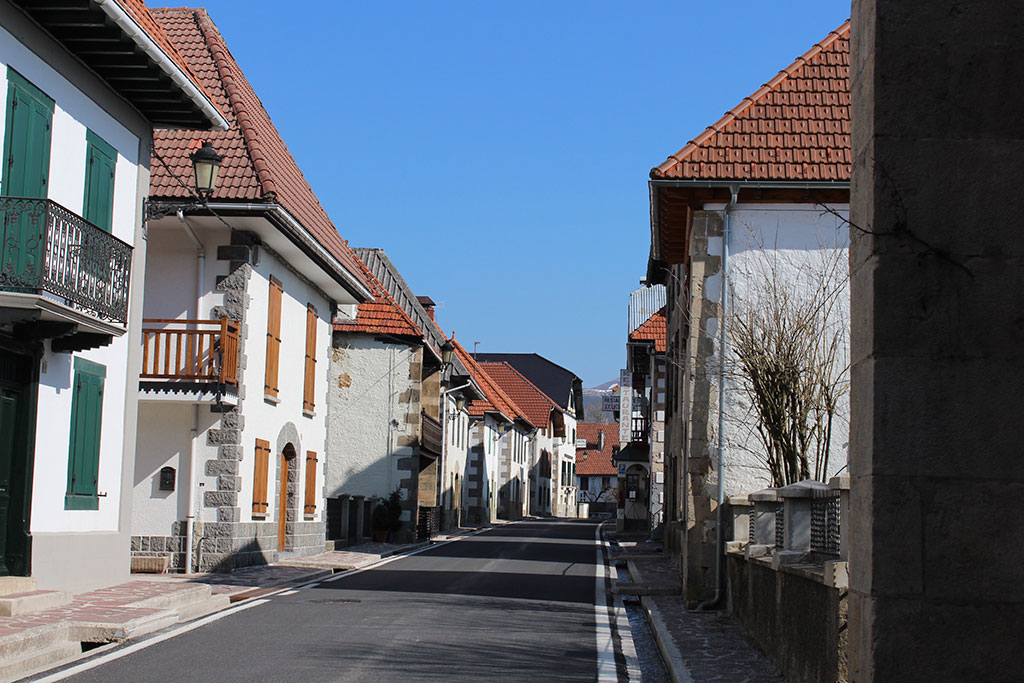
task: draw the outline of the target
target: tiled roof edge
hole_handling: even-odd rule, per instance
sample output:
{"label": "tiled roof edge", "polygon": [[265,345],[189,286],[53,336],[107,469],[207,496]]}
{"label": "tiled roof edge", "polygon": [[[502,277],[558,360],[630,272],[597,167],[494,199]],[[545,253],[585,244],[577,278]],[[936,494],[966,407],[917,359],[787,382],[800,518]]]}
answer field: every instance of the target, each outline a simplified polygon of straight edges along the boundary
{"label": "tiled roof edge", "polygon": [[716,135],[741,114],[774,89],[783,81],[791,76],[816,56],[833,44],[836,40],[849,35],[852,20],[848,19],[820,41],[753,93],[742,100],[737,106],[730,110],[719,120],[707,128],[676,153],[669,156],[667,160],[650,171],[651,179],[661,179],[673,168],[699,149],[701,145]]}

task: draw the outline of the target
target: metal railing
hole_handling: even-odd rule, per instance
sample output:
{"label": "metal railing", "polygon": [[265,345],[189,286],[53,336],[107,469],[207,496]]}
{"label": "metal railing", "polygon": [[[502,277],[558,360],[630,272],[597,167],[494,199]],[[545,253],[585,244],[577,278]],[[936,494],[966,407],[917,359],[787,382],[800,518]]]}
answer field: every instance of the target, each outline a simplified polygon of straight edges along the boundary
{"label": "metal railing", "polygon": [[420,414],[422,419],[421,440],[421,444],[424,449],[439,455],[442,453],[443,438],[442,431],[442,425],[436,420],[429,416],[425,411]]}
{"label": "metal railing", "polygon": [[429,540],[434,535],[440,533],[442,518],[442,508],[436,507],[418,507],[416,537],[417,541]]}
{"label": "metal railing", "polygon": [[0,290],[27,293],[47,292],[62,298],[68,305],[101,319],[125,324],[127,320],[129,284],[133,247],[51,200],[0,196]]}
{"label": "metal railing", "polygon": [[816,498],[812,501],[811,516],[811,550],[825,555],[839,556],[840,532],[840,491],[831,491],[828,496]]}
{"label": "metal railing", "polygon": [[633,415],[631,418],[631,441],[634,443],[646,443],[649,441],[650,427],[650,421],[645,415]]}
{"label": "metal railing", "polygon": [[140,379],[156,379],[208,381],[237,386],[239,342],[239,325],[225,317],[218,320],[143,319],[143,359]]}

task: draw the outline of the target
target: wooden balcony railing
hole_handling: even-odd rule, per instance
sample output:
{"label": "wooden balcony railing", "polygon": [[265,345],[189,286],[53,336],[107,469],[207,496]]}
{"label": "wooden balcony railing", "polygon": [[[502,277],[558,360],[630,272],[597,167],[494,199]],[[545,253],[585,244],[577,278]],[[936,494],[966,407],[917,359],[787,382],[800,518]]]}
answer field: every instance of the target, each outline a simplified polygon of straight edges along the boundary
{"label": "wooden balcony railing", "polygon": [[650,434],[650,422],[646,416],[641,416],[633,415],[631,419],[631,442],[636,443],[648,443]]}
{"label": "wooden balcony railing", "polygon": [[204,381],[233,385],[237,385],[239,342],[239,325],[225,317],[218,320],[143,319],[143,361],[140,375],[141,379],[158,379]]}
{"label": "wooden balcony railing", "polygon": [[127,321],[129,283],[133,247],[53,201],[43,199],[0,197],[0,290],[24,293],[48,293],[61,297],[69,306],[101,319],[123,323]]}
{"label": "wooden balcony railing", "polygon": [[442,433],[442,424],[422,411],[421,416],[421,446],[426,450],[439,455],[442,453],[443,438]]}

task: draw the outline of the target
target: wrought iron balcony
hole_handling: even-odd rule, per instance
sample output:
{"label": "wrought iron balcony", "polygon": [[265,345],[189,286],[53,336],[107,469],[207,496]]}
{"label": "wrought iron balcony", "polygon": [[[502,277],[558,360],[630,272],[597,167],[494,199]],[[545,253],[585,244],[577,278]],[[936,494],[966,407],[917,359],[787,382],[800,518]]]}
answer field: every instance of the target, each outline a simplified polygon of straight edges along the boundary
{"label": "wrought iron balcony", "polygon": [[180,380],[216,383],[233,386],[238,383],[239,324],[223,317],[218,320],[143,319],[143,359],[140,379]]}
{"label": "wrought iron balcony", "polygon": [[422,411],[421,416],[421,445],[423,449],[439,455],[442,453],[443,438],[442,431],[442,424]]}
{"label": "wrought iron balcony", "polygon": [[129,282],[133,247],[99,228],[55,202],[45,199],[0,197],[0,224],[2,231],[0,246],[0,291],[41,295],[47,293],[62,299],[66,305],[101,319],[123,324],[127,322]]}

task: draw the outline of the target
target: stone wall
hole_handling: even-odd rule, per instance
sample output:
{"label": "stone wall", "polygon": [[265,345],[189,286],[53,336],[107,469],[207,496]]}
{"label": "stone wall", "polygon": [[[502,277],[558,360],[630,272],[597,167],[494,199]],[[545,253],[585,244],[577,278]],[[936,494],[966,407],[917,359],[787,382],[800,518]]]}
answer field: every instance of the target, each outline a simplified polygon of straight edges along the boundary
{"label": "stone wall", "polygon": [[774,569],[768,558],[747,558],[740,552],[730,552],[727,559],[729,608],[756,644],[788,681],[795,683],[809,681],[842,681],[847,679],[846,649],[847,599],[845,590],[823,584],[821,565],[789,565]]}

